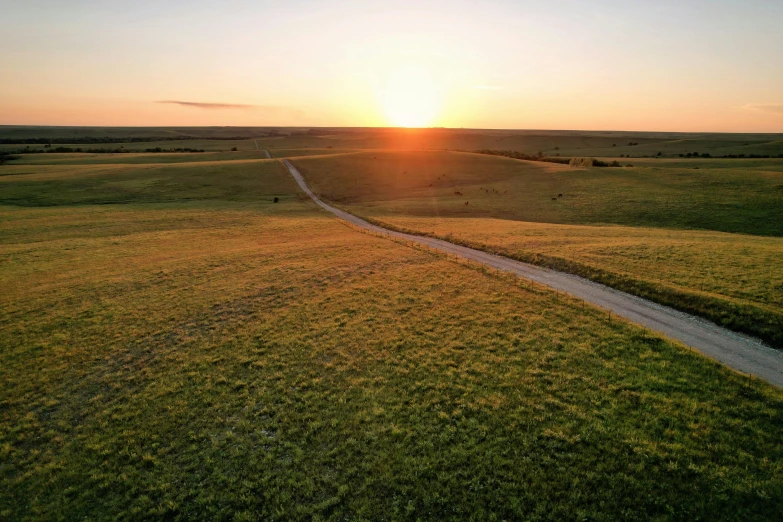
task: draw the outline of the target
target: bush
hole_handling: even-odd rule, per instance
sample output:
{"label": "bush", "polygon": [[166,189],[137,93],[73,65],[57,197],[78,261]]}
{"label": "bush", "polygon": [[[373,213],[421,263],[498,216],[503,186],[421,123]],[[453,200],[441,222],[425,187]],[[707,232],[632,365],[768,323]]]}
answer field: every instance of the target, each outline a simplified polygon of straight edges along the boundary
{"label": "bush", "polygon": [[520,152],[508,150],[500,150],[482,149],[473,151],[474,153],[507,157],[520,160],[545,162],[561,164],[569,164],[570,160],[566,158],[541,156],[535,155],[528,155]]}
{"label": "bush", "polygon": [[20,158],[19,157],[11,154],[9,152],[5,151],[0,151],[0,165],[3,165],[10,161],[11,161],[15,160]]}
{"label": "bush", "polygon": [[593,158],[577,158],[575,157],[570,159],[569,165],[577,167],[593,167]]}

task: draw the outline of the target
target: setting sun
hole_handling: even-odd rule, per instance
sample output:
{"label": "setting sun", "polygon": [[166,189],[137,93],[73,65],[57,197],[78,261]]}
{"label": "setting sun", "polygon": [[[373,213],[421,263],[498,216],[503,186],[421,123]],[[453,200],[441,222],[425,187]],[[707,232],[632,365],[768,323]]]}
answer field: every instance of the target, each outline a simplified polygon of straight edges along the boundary
{"label": "setting sun", "polygon": [[389,124],[400,127],[423,127],[430,126],[437,115],[441,105],[441,101],[437,87],[431,75],[423,67],[405,66],[398,69],[390,75],[382,95],[382,106]]}

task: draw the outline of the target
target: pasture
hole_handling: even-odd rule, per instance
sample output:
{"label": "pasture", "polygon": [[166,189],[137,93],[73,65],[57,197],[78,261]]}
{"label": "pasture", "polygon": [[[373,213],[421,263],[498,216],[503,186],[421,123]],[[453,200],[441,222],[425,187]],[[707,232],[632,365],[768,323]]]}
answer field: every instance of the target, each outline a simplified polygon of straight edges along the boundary
{"label": "pasture", "polygon": [[[0,400],[0,517],[13,520],[150,518],[232,520],[380,519],[562,519],[719,518],[729,512],[743,519],[771,519],[783,514],[783,392],[723,367],[639,327],[607,317],[603,311],[480,268],[360,232],[325,214],[301,194],[278,160],[203,158],[203,154],[181,154],[191,161],[155,162],[159,155],[122,155],[127,161],[101,163],[104,157],[74,157],[60,164],[19,163],[0,167]],[[432,187],[409,187],[409,177],[399,176],[384,187],[380,170],[342,171],[355,160],[382,162],[380,152],[296,159],[320,191],[335,194],[344,206],[397,225],[440,234],[458,222],[465,241],[478,236],[492,248],[526,249],[535,240],[545,254],[561,250],[552,237],[559,234],[576,260],[600,259],[582,226],[610,247],[620,241],[629,252],[649,243],[662,250],[674,229],[539,224],[452,212],[447,196],[478,171],[451,167],[431,201],[437,220],[417,198]],[[748,295],[732,295],[733,283],[717,273],[710,291],[761,303],[771,293],[759,280]],[[688,232],[686,258],[708,243],[716,254],[727,249],[718,232]],[[477,169],[493,190],[513,186],[514,169]],[[441,173],[425,155],[398,154],[410,172]],[[776,260],[777,237],[749,237],[747,248]],[[602,265],[608,270],[643,271],[627,256]],[[498,196],[495,212],[531,212],[516,206]],[[676,258],[667,277],[676,279],[685,259]],[[501,165],[512,160],[451,154]],[[559,214],[577,220],[590,215],[585,209]],[[738,228],[754,222],[737,218]]]}
{"label": "pasture", "polygon": [[[546,155],[569,157],[657,157],[659,152],[666,158],[694,152],[710,154],[714,157],[729,155],[769,155],[775,158],[783,153],[783,134],[638,133],[625,132],[462,129],[326,128],[230,127],[138,128],[30,127],[0,126],[0,150],[15,150],[26,147],[22,140],[48,139],[56,147],[143,150],[149,148],[189,147],[214,152],[229,151],[236,146],[240,152],[255,151],[255,139],[261,147],[269,149],[276,156],[310,154],[309,149],[329,151],[340,150],[448,150],[473,151],[483,149],[510,150],[531,154],[541,152]],[[29,144],[32,149],[41,149],[44,145]],[[110,139],[106,144],[101,139]]]}
{"label": "pasture", "polygon": [[406,231],[427,234],[577,274],[710,319],[728,327],[760,337],[777,346],[783,346],[783,266],[779,265],[783,250],[781,210],[783,206],[783,163],[779,160],[750,160],[747,170],[736,169],[738,160],[696,160],[705,167],[698,170],[683,169],[675,159],[670,167],[596,168],[588,169],[473,154],[442,152],[374,152],[361,154],[294,160],[317,193],[362,217]]}

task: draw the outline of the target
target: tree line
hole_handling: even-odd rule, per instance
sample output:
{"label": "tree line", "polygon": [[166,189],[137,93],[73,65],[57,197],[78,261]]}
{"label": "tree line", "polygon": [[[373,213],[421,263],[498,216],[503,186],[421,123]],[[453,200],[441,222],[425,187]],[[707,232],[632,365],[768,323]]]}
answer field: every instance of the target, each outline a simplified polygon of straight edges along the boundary
{"label": "tree line", "polygon": [[253,137],[244,136],[224,137],[215,136],[209,137],[177,136],[153,137],[86,137],[48,138],[0,138],[0,144],[39,144],[43,145],[66,144],[100,144],[123,143],[133,143],[167,141],[204,140],[236,140],[236,141],[253,139]]}
{"label": "tree line", "polygon": [[593,158],[572,158],[545,156],[540,150],[536,155],[531,155],[516,151],[506,150],[481,149],[474,151],[475,153],[507,157],[522,160],[544,162],[570,165],[575,166],[610,167],[620,167],[622,166],[618,161],[606,162]]}

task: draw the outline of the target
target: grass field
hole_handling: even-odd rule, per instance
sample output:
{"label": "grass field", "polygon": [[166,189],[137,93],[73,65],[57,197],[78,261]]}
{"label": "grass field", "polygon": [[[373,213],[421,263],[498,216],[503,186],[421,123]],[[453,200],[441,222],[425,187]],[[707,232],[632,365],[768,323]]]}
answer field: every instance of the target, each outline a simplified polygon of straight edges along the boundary
{"label": "grass field", "polygon": [[[231,140],[226,138],[242,137],[257,138],[259,145],[269,149],[295,151],[297,155],[310,149],[455,150],[472,151],[482,149],[511,150],[532,154],[541,151],[547,155],[610,157],[629,156],[636,158],[656,156],[659,152],[667,157],[696,152],[720,156],[731,154],[752,154],[777,156],[783,153],[783,134],[722,134],[510,130],[454,129],[378,129],[356,128],[319,129],[313,134],[309,128],[242,128],[238,127],[170,128],[98,128],[26,127],[0,126],[0,139],[51,138],[63,146],[113,149],[122,146],[127,149],[186,147],[215,151],[228,151],[235,146],[241,151],[255,151],[254,140]],[[180,137],[189,138],[185,140],[79,145],[64,143],[70,138],[95,138],[108,137],[114,139]],[[18,144],[0,144],[0,149],[19,149]],[[38,149],[44,145],[30,146]]]}
{"label": "grass field", "polygon": [[[441,256],[362,233],[325,214],[300,193],[278,160],[203,161],[194,153],[192,164],[5,165],[0,185],[0,413],[0,518],[16,520],[157,518],[226,520],[395,519],[717,519],[769,520],[783,516],[783,392],[740,375],[638,327],[606,317],[605,312]],[[589,247],[571,247],[589,256]]]}
{"label": "grass field", "polygon": [[[783,285],[781,259],[783,240],[777,236],[783,234],[780,212],[783,207],[783,162],[779,160],[750,160],[747,171],[727,167],[728,160],[697,160],[704,168],[687,171],[672,159],[670,168],[651,167],[583,169],[470,154],[441,152],[375,152],[319,158],[300,158],[295,161],[318,194],[362,216],[402,230],[428,234],[570,272],[712,319],[720,324],[760,337],[776,346],[783,346]],[[543,223],[590,225],[586,226],[556,226]]]}
{"label": "grass field", "polygon": [[81,153],[33,154],[20,155],[18,160],[14,161],[12,165],[77,165],[108,164],[144,164],[185,163],[215,161],[230,161],[259,158],[259,152],[254,149],[246,151],[208,152],[200,153],[196,156],[189,153],[103,153],[99,154]]}
{"label": "grass field", "polygon": [[278,161],[258,159],[223,162],[200,162],[200,155],[195,155],[192,163],[153,164],[149,165],[120,164],[114,165],[93,164],[87,165],[16,165],[4,167],[0,180],[0,203],[22,206],[40,206],[90,204],[226,200],[253,202],[274,197],[297,198],[288,181],[281,185],[282,166]]}
{"label": "grass field", "polygon": [[697,229],[771,236],[783,236],[783,222],[780,218],[783,205],[783,161],[749,171],[723,168],[694,170],[678,168],[602,168],[580,169],[567,166],[480,155],[448,152],[369,152],[321,158],[301,158],[296,161],[318,192],[333,201],[349,204],[363,212],[433,216],[479,216],[528,221],[571,224],[612,224],[679,229]]}

